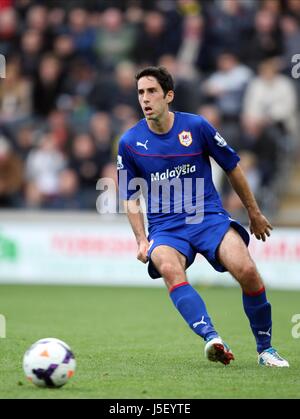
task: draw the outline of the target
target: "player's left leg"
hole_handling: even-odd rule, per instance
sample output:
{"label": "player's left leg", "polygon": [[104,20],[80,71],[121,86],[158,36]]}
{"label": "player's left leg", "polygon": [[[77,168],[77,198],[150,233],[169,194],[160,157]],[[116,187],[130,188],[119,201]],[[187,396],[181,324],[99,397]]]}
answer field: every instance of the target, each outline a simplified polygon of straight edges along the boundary
{"label": "player's left leg", "polygon": [[271,306],[267,299],[263,282],[244,242],[238,233],[233,228],[229,228],[217,250],[217,257],[220,262],[233,276],[239,283],[243,292],[243,304],[245,312],[249,320],[251,328],[255,337],[257,345],[257,350],[259,354],[259,363],[272,366],[288,366],[288,362],[281,358],[271,346],[271,333],[272,327]]}

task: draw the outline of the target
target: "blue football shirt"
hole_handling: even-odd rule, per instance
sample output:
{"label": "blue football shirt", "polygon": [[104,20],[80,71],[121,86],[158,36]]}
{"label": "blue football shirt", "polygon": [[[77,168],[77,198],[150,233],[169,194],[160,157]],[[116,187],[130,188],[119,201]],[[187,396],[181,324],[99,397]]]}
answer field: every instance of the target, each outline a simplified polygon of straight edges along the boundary
{"label": "blue football shirt", "polygon": [[[197,211],[207,213],[223,211],[222,203],[213,183],[210,160],[210,156],[227,172],[235,168],[240,159],[235,151],[228,146],[226,142],[212,125],[203,116],[179,112],[175,112],[174,125],[168,133],[158,134],[150,130],[144,118],[122,136],[119,143],[118,160],[119,190],[120,198],[124,200],[136,199],[141,191],[145,195],[148,222],[150,227],[159,223],[176,225]],[[139,182],[136,177],[143,181],[143,188],[138,188]]]}

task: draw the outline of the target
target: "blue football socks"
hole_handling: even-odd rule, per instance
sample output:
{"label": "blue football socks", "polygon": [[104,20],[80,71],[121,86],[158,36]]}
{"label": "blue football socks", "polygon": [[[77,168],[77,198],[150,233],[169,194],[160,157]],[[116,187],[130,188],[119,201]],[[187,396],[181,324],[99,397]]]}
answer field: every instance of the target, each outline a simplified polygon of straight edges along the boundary
{"label": "blue football socks", "polygon": [[249,320],[251,328],[256,340],[258,353],[260,353],[267,348],[271,347],[271,332],[272,328],[271,309],[271,304],[267,301],[265,289],[263,288],[256,293],[251,294],[247,294],[243,293],[243,303],[245,312]]}
{"label": "blue football socks", "polygon": [[215,330],[212,323],[210,318],[207,312],[205,304],[201,297],[191,285],[187,282],[184,282],[177,285],[170,289],[170,296],[175,306],[182,316],[192,329],[195,333],[203,338],[207,341],[213,338],[218,336],[218,334]]}

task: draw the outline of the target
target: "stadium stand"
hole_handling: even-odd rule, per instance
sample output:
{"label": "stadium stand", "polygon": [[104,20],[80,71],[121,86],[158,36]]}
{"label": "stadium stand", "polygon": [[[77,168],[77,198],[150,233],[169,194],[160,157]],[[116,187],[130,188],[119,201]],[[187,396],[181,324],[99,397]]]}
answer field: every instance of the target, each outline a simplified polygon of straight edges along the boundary
{"label": "stadium stand", "polygon": [[[7,77],[0,80],[0,173],[8,174],[0,178],[0,208],[94,210],[97,196],[96,181],[100,176],[109,176],[116,180],[115,166],[116,144],[121,133],[136,122],[141,116],[136,97],[134,75],[137,69],[145,65],[163,64],[173,73],[176,83],[176,97],[174,108],[179,111],[202,112],[217,125],[230,144],[240,152],[243,164],[260,203],[267,214],[282,224],[295,224],[300,221],[296,213],[300,205],[299,178],[299,113],[300,81],[292,78],[292,57],[300,51],[300,2],[289,0],[256,1],[248,0],[166,0],[162,1],[126,0],[122,1],[94,0],[45,1],[33,0],[0,0],[0,53],[5,56],[7,63]],[[219,182],[227,209],[235,215],[241,212],[241,205],[222,178]],[[10,170],[17,174],[12,182],[9,178]]]}

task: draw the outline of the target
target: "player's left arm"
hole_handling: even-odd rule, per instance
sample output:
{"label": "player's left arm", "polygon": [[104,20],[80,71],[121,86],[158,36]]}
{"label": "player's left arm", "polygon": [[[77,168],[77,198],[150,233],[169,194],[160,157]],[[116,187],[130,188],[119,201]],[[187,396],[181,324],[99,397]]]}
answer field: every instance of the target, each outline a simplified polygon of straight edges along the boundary
{"label": "player's left arm", "polygon": [[227,173],[229,179],[232,186],[240,198],[242,202],[248,213],[250,224],[250,228],[251,234],[254,234],[257,239],[265,241],[266,240],[266,236],[270,236],[270,232],[273,228],[272,226],[265,216],[263,215],[251,190],[245,175],[239,164],[235,168]]}

